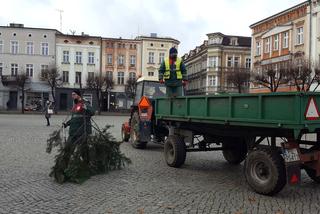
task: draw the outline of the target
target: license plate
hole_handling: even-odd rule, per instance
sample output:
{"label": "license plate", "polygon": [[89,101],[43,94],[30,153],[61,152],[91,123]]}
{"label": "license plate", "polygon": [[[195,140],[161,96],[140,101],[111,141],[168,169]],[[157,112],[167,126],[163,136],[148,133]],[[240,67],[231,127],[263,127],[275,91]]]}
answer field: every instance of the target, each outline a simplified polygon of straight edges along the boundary
{"label": "license plate", "polygon": [[286,163],[287,162],[293,162],[300,161],[299,155],[297,151],[297,149],[285,149],[284,148],[283,157]]}
{"label": "license plate", "polygon": [[142,118],[143,117],[147,117],[149,115],[146,113],[141,113]]}

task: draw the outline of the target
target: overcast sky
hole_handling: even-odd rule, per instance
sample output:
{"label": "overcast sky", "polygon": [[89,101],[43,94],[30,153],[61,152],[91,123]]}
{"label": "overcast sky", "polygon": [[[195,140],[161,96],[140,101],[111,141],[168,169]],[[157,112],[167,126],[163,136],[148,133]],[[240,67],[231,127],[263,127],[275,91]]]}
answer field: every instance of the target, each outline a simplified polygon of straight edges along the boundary
{"label": "overcast sky", "polygon": [[305,1],[299,0],[183,0],[1,0],[0,25],[7,25],[13,22],[18,23],[22,23],[26,26],[31,27],[53,28],[60,30],[60,13],[55,9],[60,9],[64,11],[62,14],[62,32],[70,34],[70,30],[75,30],[77,35],[83,32],[91,35],[109,37],[135,38],[138,35],[148,35],[151,33],[156,33],[160,36],[169,36],[178,39],[181,43],[179,47],[179,56],[201,44],[206,38],[206,33],[220,32],[229,35],[251,36],[249,25],[295,5]]}

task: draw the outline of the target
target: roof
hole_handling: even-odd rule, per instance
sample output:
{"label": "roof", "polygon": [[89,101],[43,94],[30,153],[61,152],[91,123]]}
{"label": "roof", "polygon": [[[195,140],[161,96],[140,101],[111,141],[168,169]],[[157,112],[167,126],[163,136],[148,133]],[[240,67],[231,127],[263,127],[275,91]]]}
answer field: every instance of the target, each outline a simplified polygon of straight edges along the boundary
{"label": "roof", "polygon": [[145,36],[139,36],[134,39],[139,40],[153,40],[151,41],[158,40],[164,40],[171,41],[175,43],[180,44],[180,41],[176,39],[169,37],[161,37],[155,36],[157,37]]}
{"label": "roof", "polygon": [[275,18],[279,16],[283,15],[293,10],[305,5],[309,4],[310,1],[308,0],[309,1],[305,1],[290,8],[280,12],[274,15],[268,17],[249,26],[251,28],[252,28],[260,24]]}
{"label": "roof", "polygon": [[78,35],[64,34],[60,34],[56,36],[59,37],[68,37],[79,38],[83,38],[81,39],[85,38],[89,38],[100,39],[102,38],[98,36],[91,36],[87,34],[82,35]]}
{"label": "roof", "polygon": [[0,26],[0,28],[5,28],[20,29],[26,29],[37,30],[41,30],[54,31],[59,34],[63,34],[61,32],[55,29],[46,28],[42,28],[26,27],[22,27],[6,26]]}
{"label": "roof", "polygon": [[245,47],[251,47],[251,37],[240,36],[234,35],[224,35],[224,34],[220,32],[215,32],[217,33],[211,33],[207,34],[208,37],[216,35],[222,37],[223,37],[223,41],[222,41],[221,45],[226,46],[233,46],[235,45],[231,45],[230,42],[231,38],[237,38],[238,42],[238,45],[236,46]]}
{"label": "roof", "polygon": [[155,77],[144,76],[139,78],[138,77],[137,82],[148,81],[153,81],[158,82],[159,80]]}

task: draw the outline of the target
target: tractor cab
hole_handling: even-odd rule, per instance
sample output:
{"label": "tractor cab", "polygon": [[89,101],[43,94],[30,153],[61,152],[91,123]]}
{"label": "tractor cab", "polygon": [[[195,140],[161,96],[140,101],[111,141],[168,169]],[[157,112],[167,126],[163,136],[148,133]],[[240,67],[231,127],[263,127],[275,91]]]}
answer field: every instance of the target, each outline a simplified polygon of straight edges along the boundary
{"label": "tractor cab", "polygon": [[142,77],[137,80],[136,90],[136,94],[134,100],[134,106],[137,106],[143,96],[147,97],[151,100],[156,99],[154,98],[162,97],[166,95],[166,88],[164,84],[159,83],[155,78],[146,77]]}

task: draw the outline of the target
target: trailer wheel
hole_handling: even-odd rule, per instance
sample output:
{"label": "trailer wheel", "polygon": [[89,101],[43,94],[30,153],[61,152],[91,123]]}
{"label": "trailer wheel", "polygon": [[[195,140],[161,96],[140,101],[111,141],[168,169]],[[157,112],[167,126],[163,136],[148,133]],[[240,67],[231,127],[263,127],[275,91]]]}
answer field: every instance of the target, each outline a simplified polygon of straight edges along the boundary
{"label": "trailer wheel", "polygon": [[165,158],[166,162],[169,166],[178,168],[179,167],[184,164],[186,157],[186,151],[185,144],[183,140],[180,136],[172,135],[170,135],[166,140],[164,146],[164,150]]}
{"label": "trailer wheel", "polygon": [[246,158],[248,150],[247,149],[247,145],[245,140],[241,138],[229,138],[224,141],[222,146],[224,150],[223,151],[223,155],[226,161],[227,161],[231,164],[235,164],[233,165],[239,164]]}
{"label": "trailer wheel", "polygon": [[[318,183],[320,183],[320,176],[317,176],[316,174],[316,170],[306,167],[304,168],[308,176],[314,181]],[[313,146],[308,150],[312,151],[315,150],[319,150],[319,147],[315,146]]]}
{"label": "trailer wheel", "polygon": [[133,147],[137,149],[145,149],[146,147],[147,142],[140,141],[139,138],[140,133],[139,132],[139,127],[140,119],[138,113],[139,112],[134,112],[133,116],[132,114],[131,122],[130,137],[130,141]]}
{"label": "trailer wheel", "polygon": [[249,152],[249,153],[246,159],[244,169],[246,180],[249,186],[256,192],[260,194],[267,195],[273,195],[279,192],[283,189],[286,184],[286,173],[284,161],[281,155],[276,150],[264,149],[260,148]]}

